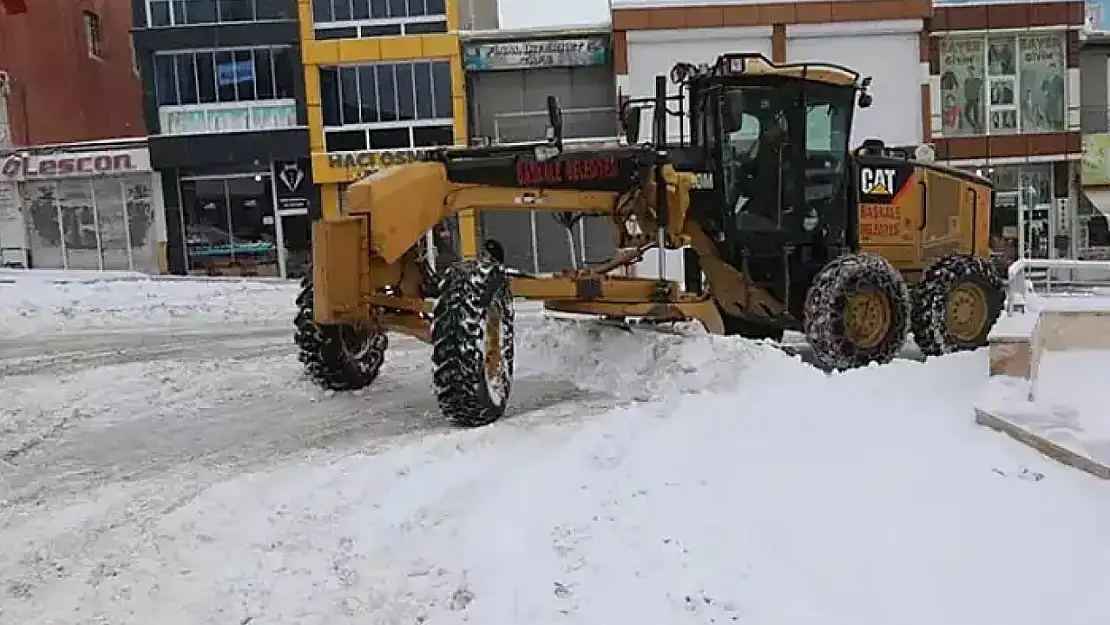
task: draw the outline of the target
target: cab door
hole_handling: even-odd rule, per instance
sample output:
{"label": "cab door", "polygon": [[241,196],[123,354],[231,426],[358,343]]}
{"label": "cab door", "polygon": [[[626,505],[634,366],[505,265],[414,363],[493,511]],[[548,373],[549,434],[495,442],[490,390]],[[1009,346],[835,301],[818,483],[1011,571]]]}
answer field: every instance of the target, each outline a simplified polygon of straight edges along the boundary
{"label": "cab door", "polygon": [[979,204],[983,201],[989,202],[989,195],[981,198],[974,188],[968,185],[966,181],[956,176],[937,170],[923,169],[921,173],[925,182],[923,204],[919,257],[923,266],[938,258],[957,252],[973,253],[973,241]]}

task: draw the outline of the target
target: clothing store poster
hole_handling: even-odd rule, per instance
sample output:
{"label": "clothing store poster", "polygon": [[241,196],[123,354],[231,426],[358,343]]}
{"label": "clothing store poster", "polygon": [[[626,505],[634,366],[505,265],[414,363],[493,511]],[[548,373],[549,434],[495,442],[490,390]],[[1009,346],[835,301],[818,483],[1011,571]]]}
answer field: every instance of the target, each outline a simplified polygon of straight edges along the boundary
{"label": "clothing store poster", "polygon": [[1066,87],[1064,73],[1063,41],[1058,33],[1023,36],[1018,38],[1021,55],[1021,70],[1020,79],[1022,92],[1021,111],[1021,123],[1023,132],[1060,132],[1066,129],[1065,102]]}
{"label": "clothing store poster", "polygon": [[941,61],[942,73],[940,79],[942,103],[943,131],[945,135],[977,135],[984,134],[983,118],[985,113],[984,94],[984,73],[985,41],[979,38],[953,39],[941,39]]}

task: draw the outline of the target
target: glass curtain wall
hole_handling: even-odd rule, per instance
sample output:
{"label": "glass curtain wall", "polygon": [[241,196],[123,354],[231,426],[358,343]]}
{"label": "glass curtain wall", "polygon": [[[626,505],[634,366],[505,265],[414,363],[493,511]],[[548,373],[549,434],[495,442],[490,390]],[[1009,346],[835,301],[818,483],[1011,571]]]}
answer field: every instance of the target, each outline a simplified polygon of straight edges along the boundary
{"label": "glass curtain wall", "polygon": [[128,270],[152,272],[159,271],[156,220],[152,203],[152,178],[148,175],[31,182],[24,183],[23,193],[29,218],[27,222],[33,268],[49,268],[97,270]]}

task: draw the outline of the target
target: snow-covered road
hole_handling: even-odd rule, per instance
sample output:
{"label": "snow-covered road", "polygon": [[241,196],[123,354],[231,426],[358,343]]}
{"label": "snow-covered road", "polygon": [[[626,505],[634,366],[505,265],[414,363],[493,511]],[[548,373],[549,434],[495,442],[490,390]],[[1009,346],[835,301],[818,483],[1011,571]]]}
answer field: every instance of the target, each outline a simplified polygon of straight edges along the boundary
{"label": "snow-covered road", "polygon": [[44,289],[0,310],[19,329],[0,336],[0,624],[362,624],[724,623],[862,625],[1103,625],[1106,614],[1104,563],[1110,558],[1110,490],[1097,480],[1056,465],[971,422],[971,406],[986,376],[985,354],[975,353],[827,375],[768,346],[723,337],[629,334],[545,323],[537,314],[521,314],[512,414],[492,427],[463,431],[444,428],[431,393],[427,346],[396,337],[381,378],[366,392],[332,395],[303,380],[289,336],[293,285],[182,287],[139,283],[119,288],[85,285],[100,303]]}

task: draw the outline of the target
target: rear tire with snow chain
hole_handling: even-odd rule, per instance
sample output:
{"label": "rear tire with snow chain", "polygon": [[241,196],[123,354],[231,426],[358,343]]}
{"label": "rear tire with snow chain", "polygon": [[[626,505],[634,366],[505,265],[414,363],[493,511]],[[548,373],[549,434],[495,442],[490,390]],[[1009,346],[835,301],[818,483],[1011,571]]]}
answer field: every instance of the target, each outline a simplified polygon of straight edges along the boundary
{"label": "rear tire with snow chain", "polygon": [[441,411],[452,424],[464,427],[476,427],[494,422],[504,414],[512,383],[515,353],[514,338],[514,307],[508,276],[503,265],[488,257],[477,260],[460,261],[447,269],[439,286],[440,295],[434,307],[432,330],[434,388]]}
{"label": "rear tire with snow chain", "polygon": [[908,289],[900,273],[883,257],[868,253],[842,256],[828,263],[817,275],[807,293],[805,304],[804,332],[819,364],[825,368],[843,370],[859,367],[872,362],[884,364],[894,359],[903,347],[908,331],[910,308]]}
{"label": "rear tire with snow chain", "polygon": [[337,391],[357,390],[369,386],[377,377],[383,364],[388,345],[388,336],[385,332],[365,330],[349,324],[317,324],[313,316],[313,282],[306,276],[302,281],[302,289],[296,300],[298,309],[294,320],[295,330],[294,340],[299,350],[298,356],[308,377],[316,384],[326,389]]}
{"label": "rear tire with snow chain", "polygon": [[984,258],[963,254],[953,254],[938,258],[928,266],[914,291],[912,317],[912,328],[915,342],[924,355],[931,356],[976,349],[987,345],[987,338],[1001,312],[1004,296],[1002,279],[990,262]]}

